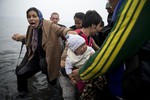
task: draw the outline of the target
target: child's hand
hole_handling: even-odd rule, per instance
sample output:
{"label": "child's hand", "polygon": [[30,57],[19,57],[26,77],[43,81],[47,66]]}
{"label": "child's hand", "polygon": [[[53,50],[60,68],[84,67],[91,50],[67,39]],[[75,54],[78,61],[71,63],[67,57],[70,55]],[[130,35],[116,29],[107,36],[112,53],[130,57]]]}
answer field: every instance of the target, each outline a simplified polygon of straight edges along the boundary
{"label": "child's hand", "polygon": [[95,53],[91,52],[90,55],[91,56]]}

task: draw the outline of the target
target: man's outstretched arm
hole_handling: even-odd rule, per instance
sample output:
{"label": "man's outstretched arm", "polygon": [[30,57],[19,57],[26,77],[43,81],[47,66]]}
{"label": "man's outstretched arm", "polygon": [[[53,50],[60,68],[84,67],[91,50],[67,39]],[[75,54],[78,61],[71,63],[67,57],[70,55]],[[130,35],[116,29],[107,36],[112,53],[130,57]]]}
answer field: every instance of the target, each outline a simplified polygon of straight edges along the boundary
{"label": "man's outstretched arm", "polygon": [[83,80],[87,80],[92,79],[101,75],[108,71],[109,71],[114,68],[118,65],[122,63],[127,59],[132,56],[141,48],[144,43],[150,39],[150,33],[149,35],[150,30],[149,27],[150,19],[149,21],[150,16],[150,12],[148,11],[150,6],[150,1],[148,0],[124,0],[124,1],[121,5],[121,6],[118,13],[117,11],[117,15],[116,20],[113,27],[106,40],[103,44],[101,48],[90,58],[84,66],[79,69],[79,74],[81,79]]}

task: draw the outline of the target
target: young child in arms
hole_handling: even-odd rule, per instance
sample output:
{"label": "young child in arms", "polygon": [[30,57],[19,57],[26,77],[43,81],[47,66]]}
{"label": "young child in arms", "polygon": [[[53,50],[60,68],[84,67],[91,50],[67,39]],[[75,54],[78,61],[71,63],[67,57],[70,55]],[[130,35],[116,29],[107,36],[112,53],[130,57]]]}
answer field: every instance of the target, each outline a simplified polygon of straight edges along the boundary
{"label": "young child in arms", "polygon": [[80,94],[83,91],[84,87],[85,86],[83,81],[79,81],[77,82],[72,79],[71,74],[73,69],[77,69],[83,66],[85,62],[89,59],[91,55],[95,53],[95,50],[91,47],[87,46],[85,42],[85,39],[79,35],[74,35],[70,34],[66,36],[67,42],[66,46],[67,45],[68,46],[67,55],[65,63],[65,70],[67,74],[71,80],[72,83],[77,85],[77,87]]}

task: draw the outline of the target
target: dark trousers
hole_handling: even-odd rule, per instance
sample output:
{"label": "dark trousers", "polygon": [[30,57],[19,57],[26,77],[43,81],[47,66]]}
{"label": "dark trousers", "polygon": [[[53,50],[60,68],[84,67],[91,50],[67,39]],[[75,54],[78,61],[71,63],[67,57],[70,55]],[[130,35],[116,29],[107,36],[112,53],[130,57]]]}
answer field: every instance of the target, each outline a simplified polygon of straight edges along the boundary
{"label": "dark trousers", "polygon": [[[39,63],[40,61],[38,60],[40,60],[38,56],[39,55],[35,55],[28,63],[28,59],[27,56],[24,57],[22,62],[21,62],[19,66],[18,65],[16,69],[17,81],[17,86],[18,92],[28,92],[28,78],[32,77],[34,75],[38,72],[41,71],[40,65]],[[46,73],[43,73],[47,76],[47,80],[49,84],[48,85],[50,89],[53,92],[49,95],[51,95],[50,97],[55,100],[62,100],[62,92],[60,86],[58,81],[57,83],[57,79],[53,80],[54,81],[49,81],[48,79],[48,75],[46,70]]]}
{"label": "dark trousers", "polygon": [[24,92],[22,91],[27,92],[28,92],[28,86],[27,88],[28,84],[28,78],[32,77],[33,75],[40,71],[39,60],[37,56],[34,56],[28,63],[28,59],[26,55],[25,56],[19,66],[18,65],[16,69],[17,81],[17,87],[19,92]]}

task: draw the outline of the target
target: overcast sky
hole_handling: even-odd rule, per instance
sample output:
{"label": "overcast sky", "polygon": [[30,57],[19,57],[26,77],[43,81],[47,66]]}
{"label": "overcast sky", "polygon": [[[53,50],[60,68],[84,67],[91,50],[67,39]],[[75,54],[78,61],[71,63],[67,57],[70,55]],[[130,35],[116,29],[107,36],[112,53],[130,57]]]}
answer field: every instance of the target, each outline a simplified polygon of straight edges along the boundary
{"label": "overcast sky", "polygon": [[63,24],[69,23],[74,24],[73,17],[76,12],[84,12],[84,13],[88,10],[96,10],[102,17],[106,25],[107,23],[106,18],[107,20],[107,14],[108,14],[105,8],[106,2],[109,0],[0,0],[0,16],[3,17],[17,17],[24,18],[26,21],[26,10],[31,7],[35,7],[39,9],[42,12],[45,19],[49,19],[51,13],[54,12],[58,12],[60,16],[60,23]]}

